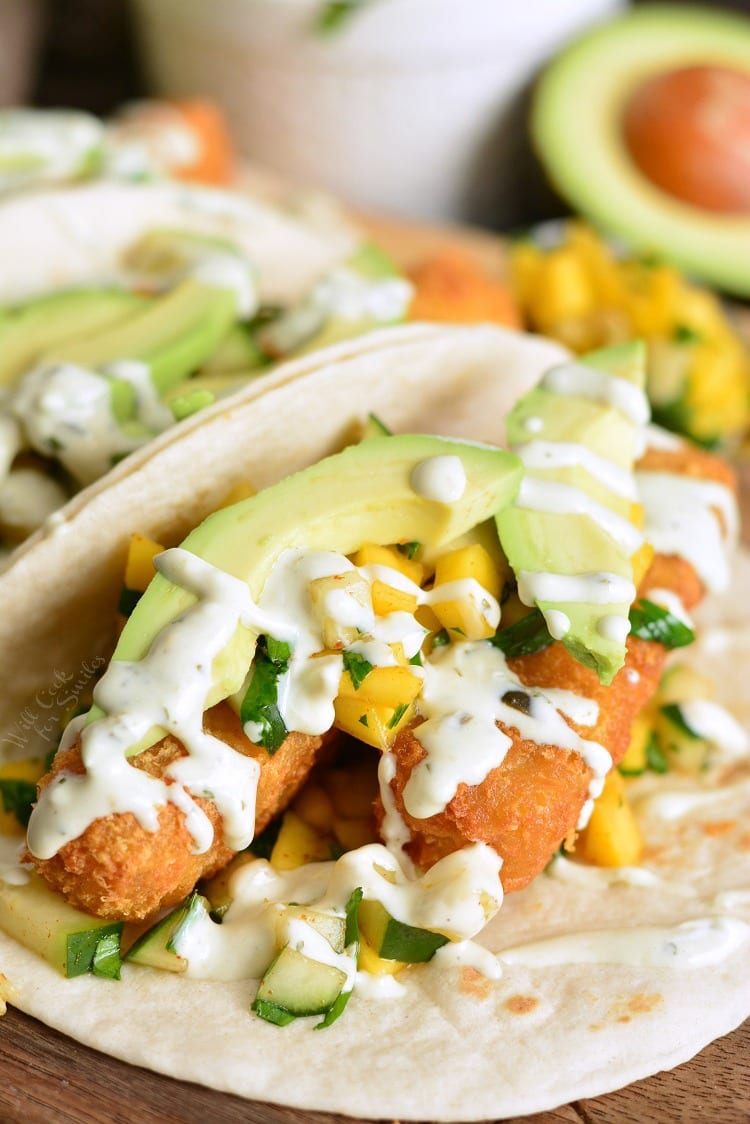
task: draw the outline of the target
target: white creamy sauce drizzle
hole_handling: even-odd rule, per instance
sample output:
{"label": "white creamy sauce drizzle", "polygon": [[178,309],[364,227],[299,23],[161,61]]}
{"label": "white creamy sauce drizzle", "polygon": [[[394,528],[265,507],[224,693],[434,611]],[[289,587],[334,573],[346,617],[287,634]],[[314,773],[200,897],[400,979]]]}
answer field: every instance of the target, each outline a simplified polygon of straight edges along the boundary
{"label": "white creamy sauce drizzle", "polygon": [[646,599],[666,609],[679,620],[693,630],[694,624],[682,601],[678,595],[670,590],[659,587],[647,589]]}
{"label": "white creamy sauce drizzle", "polygon": [[[11,408],[23,427],[27,441],[37,451],[60,461],[80,484],[91,483],[111,469],[114,458],[128,454],[174,423],[173,414],[161,402],[146,365],[130,361],[121,361],[99,371],[88,370],[69,363],[41,365],[28,372],[21,380],[13,396]],[[136,402],[135,420],[142,422],[143,432],[128,432],[120,426],[113,411],[111,378],[126,381],[134,387]]]}
{"label": "white creamy sauce drizzle", "polygon": [[629,866],[610,868],[598,867],[573,860],[557,854],[547,866],[545,874],[553,879],[597,892],[603,888],[614,887],[642,887],[658,889],[659,893],[666,893],[680,897],[696,897],[696,891],[686,884],[664,879],[643,866],[633,867]]}
{"label": "white creamy sauce drizzle", "polygon": [[601,572],[577,575],[565,575],[541,572],[521,571],[517,574],[519,598],[524,605],[533,606],[537,601],[565,603],[584,603],[589,602],[601,605],[618,602],[631,602],[635,597],[636,591],[633,582],[617,574]]}
{"label": "white creamy sauce drizzle", "polygon": [[570,619],[562,610],[551,609],[547,611],[545,618],[549,632],[554,640],[561,640],[569,632],[571,625]]}
{"label": "white creamy sauce drizzle", "polygon": [[202,259],[191,265],[189,273],[195,279],[211,287],[230,290],[236,296],[238,316],[242,319],[248,321],[258,309],[258,290],[256,280],[252,269],[248,262],[237,254],[212,250]]}
{"label": "white creamy sauce drizzle", "polygon": [[645,427],[646,448],[674,451],[684,447],[685,443],[682,438],[655,424],[651,423]]}
{"label": "white creamy sauce drizzle", "polygon": [[435,969],[441,972],[448,968],[473,968],[483,976],[490,979],[498,979],[502,977],[502,968],[496,955],[474,941],[465,940],[444,945],[436,951],[431,962]]}
{"label": "white creamy sauce drizzle", "polygon": [[427,459],[417,464],[411,474],[410,483],[414,492],[426,499],[448,504],[454,503],[461,499],[466,487],[466,475],[461,459],[454,455],[439,455]]}
{"label": "white creamy sauce drizzle", "polygon": [[[5,167],[0,177],[0,185],[11,188],[19,182],[29,180],[59,180],[74,177],[80,172],[88,156],[99,148],[103,140],[104,130],[101,122],[85,113],[13,109],[3,113],[0,119],[0,162]],[[21,159],[29,162],[29,166],[13,167],[14,161]]]}
{"label": "white creamy sauce drizzle", "polygon": [[693,812],[698,812],[705,808],[711,809],[717,805],[750,792],[750,780],[743,780],[717,788],[704,790],[697,792],[693,789],[683,791],[672,789],[644,796],[636,802],[640,814],[645,814],[667,821],[676,820]]}
{"label": "white creamy sauce drizzle", "polygon": [[504,950],[498,954],[501,963],[543,968],[569,964],[614,964],[687,970],[721,963],[750,939],[750,927],[738,918],[717,916],[701,918],[670,927],[646,926],[627,929],[585,931],[538,941]]}
{"label": "white creamy sauce drizzle", "polygon": [[637,472],[636,477],[645,514],[647,537],[658,553],[678,555],[689,562],[708,589],[714,592],[724,592],[729,582],[728,553],[736,539],[738,524],[736,501],[730,490],[717,482],[658,472]]}
{"label": "white creamy sauce drizzle", "polygon": [[522,426],[530,433],[540,433],[544,428],[544,420],[540,417],[531,416],[525,419]]}
{"label": "white creamy sauce drizzle", "polygon": [[332,314],[341,319],[353,322],[370,319],[380,323],[388,323],[402,318],[413,296],[413,286],[407,281],[399,277],[376,279],[370,278],[346,266],[339,266],[331,271],[315,285],[309,299],[312,304],[327,315]]}
{"label": "white creamy sauce drizzle", "polygon": [[[223,818],[226,843],[237,851],[247,846],[253,837],[258,764],[203,731],[203,713],[212,682],[212,663],[241,625],[261,632],[268,619],[252,601],[245,584],[182,549],[165,551],[155,564],[166,577],[194,593],[199,601],[158,635],[146,656],[137,662],[113,661],[95,689],[95,701],[107,713],[80,731],[85,775],[59,774],[45,789],[31,817],[28,837],[30,850],[40,858],[51,858],[65,843],[78,837],[93,820],[115,812],[132,812],[147,831],[157,830],[158,808],[171,802],[183,811],[197,851],[207,850],[214,835],[209,819],[187,792],[213,800]],[[155,728],[170,732],[183,743],[189,754],[172,764],[160,780],[131,765],[125,754]]]}
{"label": "white creamy sauce drizzle", "polygon": [[746,731],[728,710],[715,702],[705,699],[692,699],[680,703],[679,707],[685,721],[694,733],[712,743],[718,753],[711,756],[714,764],[718,755],[725,760],[736,760],[747,756],[750,749],[750,740]]}
{"label": "white creamy sauce drizzle", "polygon": [[597,630],[601,636],[607,639],[623,645],[630,631],[630,624],[629,619],[615,614],[609,614],[600,618],[597,624]]}
{"label": "white creamy sauce drizzle", "polygon": [[616,495],[629,500],[637,500],[637,493],[633,474],[607,458],[598,455],[582,444],[573,442],[533,440],[526,443],[513,445],[513,451],[523,462],[527,468],[541,470],[565,467],[582,467],[593,477],[597,479]]}
{"label": "white creamy sauce drizzle", "polygon": [[[459,784],[479,785],[492,769],[499,767],[512,743],[511,738],[497,727],[497,722],[518,730],[522,737],[543,744],[560,746],[580,754],[593,774],[589,792],[593,799],[601,792],[604,777],[611,767],[611,756],[600,744],[582,739],[564,720],[559,711],[568,712],[573,721],[590,724],[596,721],[596,704],[567,692],[539,687],[525,687],[508,666],[501,651],[482,641],[455,644],[434,652],[424,668],[424,685],[417,706],[425,721],[414,732],[427,754],[412,771],[403,793],[404,805],[409,814],[420,820],[440,812],[456,794]],[[528,714],[501,701],[507,691],[519,691],[530,697]]]}
{"label": "white creamy sauce drizzle", "polygon": [[396,775],[397,769],[396,759],[393,753],[386,751],[381,754],[378,766],[378,779],[379,791],[384,813],[380,828],[380,835],[388,851],[397,857],[402,867],[408,874],[413,875],[414,871],[413,864],[403,848],[411,841],[411,833],[397,807],[391,784]]}
{"label": "white creamy sauce drizzle", "polygon": [[601,527],[609,537],[629,555],[634,554],[643,543],[643,535],[630,520],[618,515],[609,507],[592,499],[583,489],[555,481],[545,480],[530,476],[524,476],[515,503],[517,507],[557,515],[585,515]]}
{"label": "white creamy sauce drizzle", "polygon": [[[284,942],[284,931],[278,928],[283,905],[291,901],[316,911],[341,917],[353,890],[362,888],[366,900],[379,900],[397,921],[438,932],[460,942],[472,939],[501,906],[502,892],[499,876],[502,861],[486,844],[473,844],[442,859],[421,877],[410,877],[401,864],[382,844],[372,844],[347,853],[334,863],[313,863],[289,872],[277,872],[263,859],[238,868],[230,883],[232,901],[220,925],[205,917],[186,929],[175,950],[189,961],[187,974],[195,978],[243,979],[261,976],[273,956],[280,935]],[[337,954],[313,941],[307,927],[295,935],[305,940],[304,954],[341,968],[353,983],[354,966],[333,959]],[[294,921],[289,927],[295,940]]]}
{"label": "white creamy sauce drizzle", "polygon": [[11,886],[19,886],[27,884],[29,880],[29,867],[21,862],[20,856],[22,848],[16,839],[5,837],[0,839],[0,881]]}
{"label": "white creamy sauce drizzle", "polygon": [[603,403],[619,411],[637,427],[645,426],[650,418],[650,409],[647,397],[642,389],[624,379],[612,376],[603,371],[577,363],[568,363],[551,369],[544,375],[541,385],[546,389],[558,395],[582,397]]}

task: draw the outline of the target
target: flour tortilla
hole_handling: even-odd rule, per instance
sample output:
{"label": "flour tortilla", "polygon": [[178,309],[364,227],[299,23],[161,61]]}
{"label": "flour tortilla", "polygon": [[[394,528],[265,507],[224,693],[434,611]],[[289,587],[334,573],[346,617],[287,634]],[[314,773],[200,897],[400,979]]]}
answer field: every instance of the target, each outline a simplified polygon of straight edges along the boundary
{"label": "flour tortilla", "polygon": [[[309,1021],[277,1029],[248,1013],[255,984],[193,981],[126,965],[120,984],[86,977],[65,981],[41,960],[0,933],[0,967],[15,992],[12,1003],[40,1020],[101,1051],[163,1073],[257,1099],[372,1118],[470,1121],[536,1112],[579,1098],[599,1095],[690,1058],[708,1042],[738,1025],[750,1012],[750,940],[716,965],[683,970],[610,964],[563,965],[545,969],[506,965],[502,980],[487,982],[458,967],[433,964],[406,973],[402,996],[384,1001],[353,997],[344,1016],[327,1031],[313,1033]],[[507,408],[559,354],[553,346],[493,329],[414,329],[369,338],[357,354],[328,353],[314,369],[277,372],[261,394],[240,396],[168,440],[130,472],[82,495],[66,511],[70,529],[59,539],[38,540],[3,580],[13,579],[13,596],[5,598],[17,626],[2,635],[5,654],[31,630],[33,645],[56,641],[59,660],[70,646],[74,664],[86,650],[75,633],[76,610],[64,610],[65,593],[80,609],[98,581],[108,590],[82,619],[87,640],[103,641],[100,617],[111,609],[120,581],[124,542],[131,529],[177,536],[245,475],[261,487],[340,444],[352,423],[371,408],[398,431],[418,429],[498,441]],[[750,804],[746,785],[716,809],[674,822],[646,818],[644,832],[658,850],[650,869],[662,881],[657,889],[625,885],[575,884],[544,874],[522,893],[510,896],[480,940],[494,951],[565,932],[634,925],[671,925],[728,910],[715,900],[718,892],[748,887],[747,863],[736,831],[714,836],[700,827],[707,818],[741,819]],[[728,598],[709,616],[732,655],[737,674],[748,665],[746,645],[750,616],[745,600]],[[750,923],[750,906],[738,898],[733,915]],[[750,561],[744,556],[737,589],[747,583]],[[734,684],[722,684],[732,702]]]}

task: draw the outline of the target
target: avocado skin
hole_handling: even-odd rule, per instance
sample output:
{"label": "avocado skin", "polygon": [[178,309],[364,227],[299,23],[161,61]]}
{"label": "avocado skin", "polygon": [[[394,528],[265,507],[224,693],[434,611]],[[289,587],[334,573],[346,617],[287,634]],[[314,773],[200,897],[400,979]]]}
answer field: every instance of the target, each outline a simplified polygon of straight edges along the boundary
{"label": "avocado skin", "polygon": [[653,75],[704,62],[750,73],[750,23],[740,15],[708,8],[654,5],[635,10],[590,31],[556,57],[538,81],[532,105],[531,128],[533,146],[553,186],[572,207],[611,235],[619,236],[637,252],[657,255],[677,264],[690,274],[738,296],[750,296],[750,271],[747,265],[750,242],[750,215],[716,216],[673,199],[654,186],[639,170],[626,149],[621,122],[624,106],[640,82]]}
{"label": "avocado skin", "polygon": [[[252,597],[258,599],[271,568],[284,550],[292,548],[323,549],[349,554],[366,542],[385,544],[413,540],[436,545],[451,541],[513,500],[523,474],[520,460],[508,452],[491,446],[458,442],[440,437],[401,435],[371,439],[350,447],[233,506],[216,511],[188,536],[182,547],[247,583]],[[139,602],[121,634],[113,659],[141,660],[160,631],[196,602],[192,594],[158,574]],[[458,456],[467,475],[464,495],[452,505],[422,498],[411,488],[410,477],[415,466],[433,456]],[[210,706],[238,690],[247,670],[247,652],[252,650],[252,636],[241,626],[221,658],[222,673],[205,705]],[[89,722],[103,713],[94,706]],[[148,747],[140,743],[135,752]]]}
{"label": "avocado skin", "polygon": [[0,385],[11,385],[45,353],[51,349],[70,345],[103,331],[119,326],[136,316],[147,306],[148,298],[123,289],[73,289],[33,298],[20,305],[3,309],[0,313]]}

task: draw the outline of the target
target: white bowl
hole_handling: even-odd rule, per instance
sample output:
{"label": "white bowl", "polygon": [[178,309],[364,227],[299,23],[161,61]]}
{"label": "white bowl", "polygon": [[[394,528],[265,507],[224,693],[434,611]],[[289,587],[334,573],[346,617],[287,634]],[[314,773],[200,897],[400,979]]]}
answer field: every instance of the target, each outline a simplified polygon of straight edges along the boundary
{"label": "white bowl", "polygon": [[322,35],[314,29],[322,0],[134,0],[146,68],[157,92],[169,95],[207,94],[223,104],[243,154],[302,183],[328,188],[355,204],[387,211],[440,218],[467,218],[476,198],[478,178],[483,195],[492,190],[499,219],[506,210],[502,184],[519,132],[518,97],[542,62],[583,28],[623,7],[623,0],[370,0],[335,32]]}

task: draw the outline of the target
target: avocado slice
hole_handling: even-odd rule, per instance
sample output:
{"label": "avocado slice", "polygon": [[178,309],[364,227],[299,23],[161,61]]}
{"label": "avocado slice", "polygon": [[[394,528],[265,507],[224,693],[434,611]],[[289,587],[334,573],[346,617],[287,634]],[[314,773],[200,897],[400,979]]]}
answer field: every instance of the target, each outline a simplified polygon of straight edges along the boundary
{"label": "avocado slice", "polygon": [[11,885],[0,881],[0,928],[23,945],[44,958],[63,975],[69,978],[87,973],[113,978],[120,978],[120,939],[123,928],[123,922],[110,922],[85,914],[67,903],[60,895],[52,891],[38,875],[32,874],[24,885]]}
{"label": "avocado slice", "polygon": [[153,299],[145,310],[122,324],[101,332],[88,339],[75,341],[57,348],[44,358],[50,362],[65,362],[92,369],[121,360],[134,360],[148,365],[154,386],[162,394],[181,382],[213,353],[238,317],[237,297],[231,288],[214,285],[195,277],[188,277],[163,296]]}
{"label": "avocado slice", "polygon": [[[516,456],[494,447],[428,436],[402,435],[373,439],[349,447],[238,504],[213,513],[183,542],[182,547],[246,582],[252,597],[258,600],[270,570],[283,551],[290,548],[328,549],[349,555],[366,541],[381,544],[410,540],[431,544],[448,543],[513,500],[523,471]],[[160,631],[196,601],[191,593],[157,574],[127,621],[113,656],[114,660],[141,660]],[[415,469],[433,457],[457,457],[467,479],[462,496],[452,504],[426,498],[415,490],[410,480]],[[214,687],[205,706],[210,706],[240,689],[247,670],[247,654],[252,636],[241,626],[214,667]],[[89,721],[103,713],[94,706]],[[147,746],[141,742],[135,752]]]}
{"label": "avocado slice", "polygon": [[[625,660],[625,637],[604,623],[619,617],[625,626],[632,598],[625,598],[617,591],[633,585],[633,560],[639,536],[631,521],[634,512],[633,495],[623,494],[622,482],[632,482],[632,469],[637,449],[638,427],[626,413],[592,397],[556,393],[551,374],[517,404],[506,421],[510,445],[527,463],[526,480],[571,489],[598,505],[599,519],[587,513],[547,510],[531,501],[524,507],[523,486],[517,503],[500,511],[496,517],[500,540],[521,587],[524,575],[554,575],[566,579],[595,574],[616,575],[614,594],[596,602],[533,597],[553,636],[558,636],[576,659],[596,670],[603,683],[609,683]],[[595,353],[581,360],[584,366],[600,371],[641,391],[645,381],[645,348],[637,342]],[[537,455],[542,443],[572,449],[574,456],[545,468]],[[606,517],[610,512],[618,529],[625,532],[624,540],[612,534]]]}
{"label": "avocado slice", "polygon": [[0,385],[11,385],[45,352],[122,324],[147,306],[148,298],[127,290],[110,288],[94,289],[89,288],[48,294],[29,300],[18,306],[3,309],[0,313]]}
{"label": "avocado slice", "polygon": [[744,17],[706,7],[694,8],[649,5],[598,26],[561,53],[546,70],[536,88],[531,124],[533,142],[544,167],[557,190],[576,210],[643,253],[659,255],[712,284],[744,297],[750,295],[750,272],[747,261],[750,238],[750,215],[713,213],[685,203],[658,189],[638,168],[626,145],[623,122],[627,105],[641,84],[653,77],[702,63],[750,74],[750,25]]}

